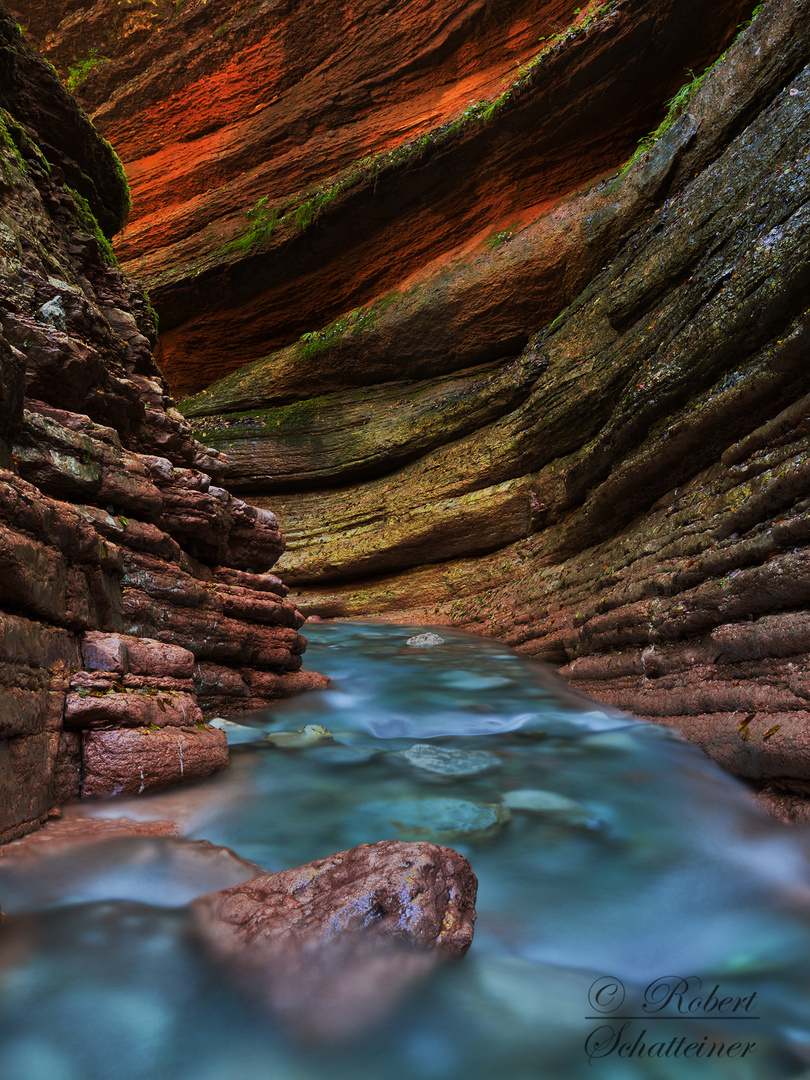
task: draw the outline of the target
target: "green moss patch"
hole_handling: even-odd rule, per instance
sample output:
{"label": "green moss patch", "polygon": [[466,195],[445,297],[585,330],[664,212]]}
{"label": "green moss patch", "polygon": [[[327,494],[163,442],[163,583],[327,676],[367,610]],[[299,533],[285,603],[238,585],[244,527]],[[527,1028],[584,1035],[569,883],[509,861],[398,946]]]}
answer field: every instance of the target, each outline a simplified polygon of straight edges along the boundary
{"label": "green moss patch", "polygon": [[76,216],[79,227],[86,235],[93,238],[97,243],[103,259],[110,265],[120,269],[118,261],[107,238],[101,229],[86,199],[71,187],[65,184],[65,190],[69,192],[76,205]]}

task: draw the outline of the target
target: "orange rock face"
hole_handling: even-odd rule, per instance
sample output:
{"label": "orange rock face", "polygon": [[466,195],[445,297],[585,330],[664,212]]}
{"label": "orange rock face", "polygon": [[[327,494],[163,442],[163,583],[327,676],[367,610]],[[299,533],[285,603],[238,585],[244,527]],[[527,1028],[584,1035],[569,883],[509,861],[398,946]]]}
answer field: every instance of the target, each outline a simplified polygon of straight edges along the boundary
{"label": "orange rock face", "polygon": [[[509,3],[409,0],[393,9],[373,0],[323,11],[308,5],[240,2],[224,8],[196,3],[167,21],[165,5],[152,4],[152,32],[110,36],[97,50],[114,58],[96,68],[77,89],[98,128],[119,149],[132,185],[133,212],[115,248],[127,272],[145,281],[162,320],[160,363],[175,392],[189,393],[398,285],[435,259],[449,260],[459,246],[503,223],[521,220],[622,162],[691,68],[699,70],[724,46],[751,5],[735,0],[710,5],[680,2],[587,4],[574,11],[560,0],[513,0]],[[13,8],[64,68],[77,45],[68,5],[19,2]],[[84,14],[101,32],[97,5],[87,4]],[[253,229],[255,244],[238,246]],[[269,231],[271,208],[281,222]],[[247,217],[261,198],[265,208]],[[141,23],[151,5],[141,3]]]}

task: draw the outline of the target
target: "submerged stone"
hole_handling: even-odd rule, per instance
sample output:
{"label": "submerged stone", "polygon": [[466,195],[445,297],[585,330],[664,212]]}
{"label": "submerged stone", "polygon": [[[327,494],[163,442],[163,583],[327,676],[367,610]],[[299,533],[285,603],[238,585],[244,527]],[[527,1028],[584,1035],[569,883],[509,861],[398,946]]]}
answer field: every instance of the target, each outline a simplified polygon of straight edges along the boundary
{"label": "submerged stone", "polygon": [[320,725],[306,725],[297,732],[281,731],[265,735],[260,741],[267,743],[279,749],[299,749],[333,741],[333,736],[327,729]]}
{"label": "submerged stone", "polygon": [[431,773],[447,777],[459,778],[477,775],[500,766],[501,762],[497,756],[489,752],[457,750],[425,744],[416,744],[399,756],[411,765]]}
{"label": "submerged stone", "polygon": [[518,810],[571,824],[582,824],[594,817],[581,804],[567,797],[554,792],[537,789],[521,789],[507,792],[503,798],[503,804],[513,810]]}
{"label": "submerged stone", "polygon": [[369,837],[397,835],[400,840],[420,840],[440,842],[454,838],[481,838],[492,834],[513,818],[510,809],[504,805],[441,797],[404,796],[400,798],[370,801],[357,807],[350,823],[350,833],[360,832]]}
{"label": "submerged stone", "polygon": [[363,764],[378,756],[379,751],[372,748],[359,746],[349,746],[334,742],[325,742],[313,748],[311,756],[316,760],[328,766],[347,766]]}

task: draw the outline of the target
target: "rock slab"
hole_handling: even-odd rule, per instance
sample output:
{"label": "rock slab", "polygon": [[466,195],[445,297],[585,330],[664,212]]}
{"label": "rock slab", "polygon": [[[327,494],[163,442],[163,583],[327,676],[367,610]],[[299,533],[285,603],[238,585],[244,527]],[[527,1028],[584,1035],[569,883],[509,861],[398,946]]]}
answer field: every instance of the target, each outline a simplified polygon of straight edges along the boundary
{"label": "rock slab", "polygon": [[86,731],[83,738],[84,781],[83,792],[84,798],[107,797],[124,793],[132,795],[202,779],[228,765],[227,739],[224,732],[202,726],[193,728],[170,727],[153,730],[147,728]]}

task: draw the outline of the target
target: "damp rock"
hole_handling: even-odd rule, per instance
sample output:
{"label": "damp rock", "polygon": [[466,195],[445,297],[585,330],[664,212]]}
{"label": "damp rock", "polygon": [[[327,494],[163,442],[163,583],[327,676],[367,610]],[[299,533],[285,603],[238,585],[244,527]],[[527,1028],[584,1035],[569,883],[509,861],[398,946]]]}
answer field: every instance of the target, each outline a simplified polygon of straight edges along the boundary
{"label": "damp rock", "polygon": [[412,647],[427,648],[441,645],[445,643],[444,639],[434,633],[428,632],[415,635],[406,640],[405,644]]}
{"label": "damp rock", "polygon": [[267,875],[198,899],[191,906],[192,921],[206,950],[223,971],[299,1037],[320,1041],[343,1040],[372,1026],[390,1011],[403,993],[431,972],[438,962],[462,957],[472,942],[478,881],[465,857],[451,849],[425,843],[385,842],[361,845],[295,869]]}
{"label": "damp rock", "polygon": [[138,795],[144,792],[198,781],[229,765],[226,737],[221,731],[196,727],[190,728],[167,727],[155,730],[144,727],[139,729],[87,730],[83,735],[84,777],[82,791],[83,798],[104,798],[121,794]]}
{"label": "damp rock", "polygon": [[63,332],[67,330],[66,313],[61,297],[57,296],[42,305],[37,312],[37,321],[50,325]]}

